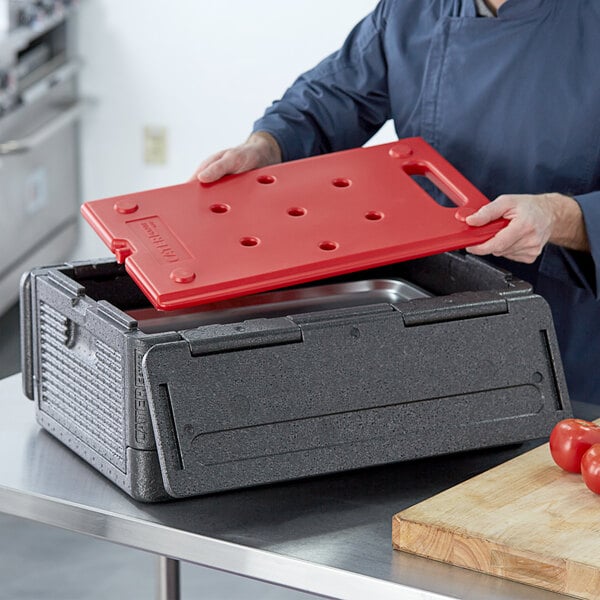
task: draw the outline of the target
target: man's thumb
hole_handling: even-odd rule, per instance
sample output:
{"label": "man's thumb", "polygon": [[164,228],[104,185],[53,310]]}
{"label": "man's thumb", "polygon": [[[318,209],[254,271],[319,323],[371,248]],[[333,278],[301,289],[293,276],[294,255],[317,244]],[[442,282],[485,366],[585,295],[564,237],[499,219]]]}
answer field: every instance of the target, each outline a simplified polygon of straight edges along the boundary
{"label": "man's thumb", "polygon": [[482,226],[503,216],[506,210],[506,206],[504,206],[502,202],[494,201],[482,207],[476,212],[466,217],[465,222],[471,226]]}

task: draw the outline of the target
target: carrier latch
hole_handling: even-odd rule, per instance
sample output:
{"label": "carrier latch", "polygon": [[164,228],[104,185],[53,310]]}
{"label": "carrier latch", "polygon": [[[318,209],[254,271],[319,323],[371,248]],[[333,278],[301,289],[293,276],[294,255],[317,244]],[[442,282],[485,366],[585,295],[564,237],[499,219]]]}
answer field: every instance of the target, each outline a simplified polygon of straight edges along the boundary
{"label": "carrier latch", "polygon": [[250,348],[262,347],[301,342],[303,341],[301,327],[286,317],[254,319],[232,324],[221,324],[207,325],[197,329],[192,329],[181,332],[182,337],[189,343],[191,355],[196,356],[220,352],[227,352]]}

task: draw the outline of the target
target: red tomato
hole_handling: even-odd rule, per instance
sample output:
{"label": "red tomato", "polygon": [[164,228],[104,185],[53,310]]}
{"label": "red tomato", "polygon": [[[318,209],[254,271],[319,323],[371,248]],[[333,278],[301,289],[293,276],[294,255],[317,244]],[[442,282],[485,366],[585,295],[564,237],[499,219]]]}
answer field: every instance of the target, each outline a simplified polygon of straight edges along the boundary
{"label": "red tomato", "polygon": [[593,444],[584,454],[581,461],[581,471],[584,482],[589,489],[596,494],[600,494],[600,444]]}
{"label": "red tomato", "polygon": [[559,422],[554,428],[550,436],[550,451],[554,460],[557,465],[565,470],[573,473],[577,473],[581,472],[581,460],[584,454],[594,444],[600,444],[600,427],[594,423],[579,419],[567,419]]}

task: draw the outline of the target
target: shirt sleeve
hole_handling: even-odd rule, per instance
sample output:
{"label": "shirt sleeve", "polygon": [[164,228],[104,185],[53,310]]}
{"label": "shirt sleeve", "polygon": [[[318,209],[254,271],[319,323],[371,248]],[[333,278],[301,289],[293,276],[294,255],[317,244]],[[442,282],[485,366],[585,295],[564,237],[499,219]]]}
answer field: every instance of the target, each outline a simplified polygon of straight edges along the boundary
{"label": "shirt sleeve", "polygon": [[380,2],[374,10],[354,28],[343,44],[342,48],[299,77],[280,99],[267,109],[263,117],[255,122],[253,130],[269,132],[279,143],[284,161],[362,146],[391,116],[388,91],[386,58],[384,52],[383,37],[385,30],[384,2]]}
{"label": "shirt sleeve", "polygon": [[540,272],[585,290],[600,301],[600,247],[600,190],[575,196],[574,198],[581,208],[591,252],[579,252],[556,246],[550,244],[545,250],[540,267]]}

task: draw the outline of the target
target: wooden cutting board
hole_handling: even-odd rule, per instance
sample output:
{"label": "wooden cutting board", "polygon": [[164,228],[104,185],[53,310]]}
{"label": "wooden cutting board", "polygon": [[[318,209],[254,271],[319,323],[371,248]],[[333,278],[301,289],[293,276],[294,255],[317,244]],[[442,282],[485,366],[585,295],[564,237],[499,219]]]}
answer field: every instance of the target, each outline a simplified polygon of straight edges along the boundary
{"label": "wooden cutting board", "polygon": [[392,538],[394,548],[460,566],[584,599],[600,599],[600,496],[589,491],[579,475],[567,473],[555,465],[545,444],[399,513],[394,516]]}

